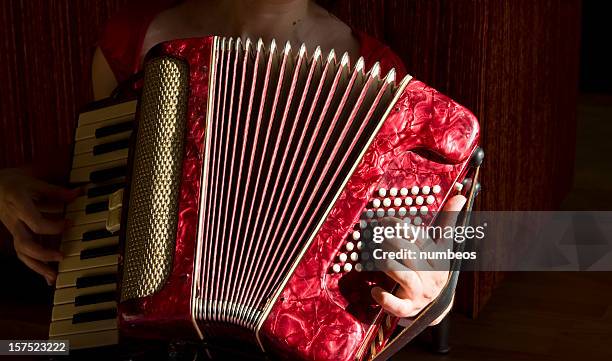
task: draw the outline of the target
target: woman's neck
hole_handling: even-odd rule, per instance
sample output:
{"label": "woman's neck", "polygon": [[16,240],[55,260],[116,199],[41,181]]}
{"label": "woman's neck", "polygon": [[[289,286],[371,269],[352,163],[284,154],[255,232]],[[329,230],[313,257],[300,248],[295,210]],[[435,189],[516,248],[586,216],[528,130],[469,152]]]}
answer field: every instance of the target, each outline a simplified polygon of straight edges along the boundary
{"label": "woman's neck", "polygon": [[301,33],[309,30],[307,27],[309,12],[309,0],[216,0],[217,12],[225,22],[226,32],[234,36],[249,37],[261,37],[265,39],[280,38],[284,38],[288,40],[295,40],[291,38],[299,38]]}

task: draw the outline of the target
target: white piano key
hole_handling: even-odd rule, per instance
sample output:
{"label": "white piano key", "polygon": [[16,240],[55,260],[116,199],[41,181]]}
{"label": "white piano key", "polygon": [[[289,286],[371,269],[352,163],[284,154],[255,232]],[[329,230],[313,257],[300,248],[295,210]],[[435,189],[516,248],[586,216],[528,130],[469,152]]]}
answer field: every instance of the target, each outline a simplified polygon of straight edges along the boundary
{"label": "white piano key", "polygon": [[129,138],[132,131],[130,130],[128,131],[111,135],[100,138],[91,137],[75,142],[74,147],[74,155],[78,155],[92,152],[94,147],[98,145],[105,144],[110,142],[117,141]]}
{"label": "white piano key", "polygon": [[51,336],[50,340],[68,340],[70,344],[70,349],[73,350],[85,349],[115,345],[119,342],[118,332],[117,328],[103,331],[84,333],[78,333],[69,335]]}
{"label": "white piano key", "polygon": [[94,268],[58,273],[56,281],[56,287],[57,289],[69,287],[76,287],[76,280],[81,277],[96,276],[101,275],[112,274],[116,274],[118,271],[118,267],[115,263],[115,265]]}
{"label": "white piano key", "polygon": [[66,242],[62,242],[60,246],[60,251],[63,253],[64,257],[75,256],[80,255],[81,251],[85,249],[89,249],[118,244],[119,243],[118,236],[112,236],[114,237],[103,238],[84,242],[80,240],[70,241]]}
{"label": "white piano key", "polygon": [[70,220],[73,226],[75,226],[106,221],[108,212],[107,211],[103,211],[87,214],[85,214],[85,211],[81,211],[77,212],[71,212],[66,214],[66,218]]}
{"label": "white piano key", "polygon": [[74,314],[99,310],[103,310],[117,307],[117,302],[105,302],[87,305],[77,306],[73,303],[63,304],[57,305],[53,307],[51,321],[71,320]]}
{"label": "white piano key", "polygon": [[65,231],[62,237],[62,242],[78,240],[81,240],[84,232],[105,229],[106,222],[104,221],[100,222],[93,223],[74,226]]}
{"label": "white piano key", "polygon": [[95,155],[92,152],[76,155],[73,158],[72,168],[75,169],[89,166],[104,163],[120,160],[126,160],[128,156],[128,148],[124,149],[121,149],[106,153]]}
{"label": "white piano key", "polygon": [[137,100],[132,100],[93,110],[81,113],[78,120],[78,127],[99,123],[106,123],[118,119],[133,119],[136,111],[137,104]]}
{"label": "white piano key", "polygon": [[81,333],[85,333],[117,329],[117,319],[103,320],[73,324],[71,320],[64,320],[52,322],[50,325],[49,334],[51,337],[56,336],[62,336]]}
{"label": "white piano key", "polygon": [[89,198],[85,195],[78,197],[72,202],[66,206],[66,212],[69,213],[73,212],[84,211],[87,205],[96,203],[101,202],[108,202],[108,195],[97,197]]}
{"label": "white piano key", "polygon": [[111,284],[108,284],[96,286],[77,289],[76,287],[70,287],[66,288],[56,289],[54,296],[54,305],[66,304],[75,302],[75,298],[79,296],[95,294],[115,291],[117,290],[117,286],[116,282]]}
{"label": "white piano key", "polygon": [[90,174],[95,171],[100,170],[108,169],[121,166],[125,166],[127,163],[127,158],[123,159],[117,160],[105,163],[93,165],[72,170],[70,176],[70,183],[86,183],[90,181]]}
{"label": "white piano key", "polygon": [[73,256],[64,258],[60,263],[59,261],[58,270],[60,272],[66,272],[92,268],[106,266],[116,265],[118,262],[118,255],[117,254],[113,255],[110,255],[81,260],[79,256]]}

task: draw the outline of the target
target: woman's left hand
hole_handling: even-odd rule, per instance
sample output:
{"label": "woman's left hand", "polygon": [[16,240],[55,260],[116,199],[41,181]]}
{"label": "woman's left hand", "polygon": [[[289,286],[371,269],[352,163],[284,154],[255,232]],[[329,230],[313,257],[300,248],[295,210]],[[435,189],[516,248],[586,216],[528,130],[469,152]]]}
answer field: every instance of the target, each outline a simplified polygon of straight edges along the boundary
{"label": "woman's left hand", "polygon": [[[440,261],[402,260],[402,265],[388,266],[386,274],[398,283],[399,287],[395,295],[379,287],[374,287],[371,292],[372,296],[388,313],[401,318],[414,317],[435,299],[440,293],[446,284],[449,273],[449,261]],[[446,251],[452,244],[452,239],[443,239],[435,240],[418,238],[414,241],[403,238],[385,239],[382,246],[397,251],[403,249],[411,249],[417,252],[422,250],[433,251]],[[454,226],[457,220],[457,216],[462,209],[466,202],[466,198],[458,194],[449,199],[444,208],[438,223],[440,227]],[[387,218],[382,221],[385,226],[393,226],[397,223],[403,221],[396,218]],[[439,323],[450,310],[453,302],[447,309],[432,325]]]}

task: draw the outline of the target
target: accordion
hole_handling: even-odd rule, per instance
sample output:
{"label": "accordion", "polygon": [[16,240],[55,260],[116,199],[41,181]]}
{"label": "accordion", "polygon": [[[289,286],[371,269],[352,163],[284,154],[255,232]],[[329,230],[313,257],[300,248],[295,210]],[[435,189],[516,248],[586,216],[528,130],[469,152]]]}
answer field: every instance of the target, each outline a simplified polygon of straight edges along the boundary
{"label": "accordion", "polygon": [[369,295],[373,284],[391,290],[395,284],[381,272],[370,272],[371,265],[362,255],[362,224],[387,216],[403,218],[417,226],[431,224],[449,196],[467,191],[466,178],[474,185],[482,152],[478,146],[480,126],[472,113],[454,101],[410,76],[398,80],[393,69],[384,75],[378,63],[367,69],[362,58],[352,65],[348,56],[308,49],[231,38],[211,37],[159,43],[147,56],[140,99],[82,113],[77,128],[71,183],[86,183],[87,193],[66,208],[74,226],[64,235],[61,247],[67,257],[60,263],[49,338],[70,340],[74,349],[117,343],[119,334],[127,338],[174,340],[203,340],[208,344],[232,344],[239,341],[276,358],[314,360],[357,360],[386,357],[398,320],[384,313]]}

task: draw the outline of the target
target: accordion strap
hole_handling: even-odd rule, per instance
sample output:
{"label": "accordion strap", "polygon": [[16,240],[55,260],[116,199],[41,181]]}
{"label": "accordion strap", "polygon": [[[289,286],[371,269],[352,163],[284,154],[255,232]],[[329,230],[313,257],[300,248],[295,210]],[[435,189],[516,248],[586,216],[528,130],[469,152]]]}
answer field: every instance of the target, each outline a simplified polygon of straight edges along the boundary
{"label": "accordion strap", "polygon": [[[371,359],[374,361],[382,361],[388,359],[403,348],[406,344],[412,340],[422,332],[446,310],[452,302],[458,280],[461,263],[457,258],[452,264],[448,280],[442,291],[437,298],[416,316],[410,325],[406,327],[394,338],[377,354]],[[477,187],[480,166],[476,167],[465,210],[462,218],[460,224],[464,226],[468,225],[474,201],[478,192]],[[464,244],[460,243],[457,248],[460,252],[463,248]]]}

